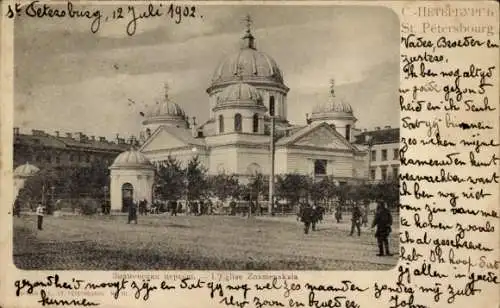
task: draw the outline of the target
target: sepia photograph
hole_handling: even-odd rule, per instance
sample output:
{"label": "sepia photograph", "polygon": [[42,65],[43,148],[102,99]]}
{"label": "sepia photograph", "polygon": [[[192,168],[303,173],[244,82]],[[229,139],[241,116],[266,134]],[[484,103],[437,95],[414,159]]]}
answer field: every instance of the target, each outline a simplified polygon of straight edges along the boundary
{"label": "sepia photograph", "polygon": [[[71,27],[55,18],[26,20],[25,14],[14,21],[14,118],[13,139],[14,201],[12,205],[14,265],[21,270],[252,270],[369,271],[394,269],[399,259],[399,143],[400,21],[392,9],[376,6],[180,5],[166,3],[155,5],[77,7],[92,18],[74,20]],[[68,10],[67,5],[51,4],[52,9]],[[158,15],[145,21],[136,16]]]}

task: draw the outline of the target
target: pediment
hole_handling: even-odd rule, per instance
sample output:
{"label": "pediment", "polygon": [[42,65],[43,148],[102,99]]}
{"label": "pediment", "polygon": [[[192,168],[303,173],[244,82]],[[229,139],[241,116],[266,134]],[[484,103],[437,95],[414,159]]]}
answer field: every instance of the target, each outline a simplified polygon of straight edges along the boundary
{"label": "pediment", "polygon": [[148,152],[166,150],[176,148],[184,147],[188,145],[188,144],[184,142],[164,129],[160,129],[157,133],[152,135],[149,140],[148,139],[142,148],[140,152]]}
{"label": "pediment", "polygon": [[329,129],[325,127],[319,127],[318,129],[311,131],[298,139],[292,144],[295,146],[303,146],[320,148],[331,149],[348,150],[352,149],[347,145],[345,140],[341,140],[342,136],[336,134]]}

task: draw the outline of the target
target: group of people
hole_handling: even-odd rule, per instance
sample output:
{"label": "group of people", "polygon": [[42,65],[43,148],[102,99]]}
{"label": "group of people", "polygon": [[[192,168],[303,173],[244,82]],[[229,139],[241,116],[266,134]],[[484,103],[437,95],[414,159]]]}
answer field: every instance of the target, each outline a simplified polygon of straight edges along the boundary
{"label": "group of people", "polygon": [[[371,228],[377,228],[375,234],[379,251],[378,256],[392,256],[390,251],[388,238],[392,230],[392,215],[385,202],[379,202],[375,214]],[[312,231],[316,231],[316,226],[323,218],[325,210],[322,206],[312,206],[308,203],[300,206],[298,217],[304,224],[304,233],[308,234],[311,227]],[[361,234],[361,225],[368,227],[368,216],[370,209],[368,203],[365,203],[363,210],[359,204],[354,204],[352,208],[350,237],[357,231],[359,237]],[[339,223],[341,219],[341,211],[340,206],[337,206],[335,213],[335,218]]]}
{"label": "group of people", "polygon": [[316,231],[316,224],[322,221],[325,211],[324,207],[320,206],[315,206],[317,205],[312,206],[308,203],[302,204],[299,209],[298,217],[304,224],[304,233],[307,234],[309,233],[309,230],[312,226],[312,231]]}
{"label": "group of people", "polygon": [[128,224],[129,224],[133,221],[136,225],[138,221],[138,211],[140,215],[147,215],[148,209],[148,201],[145,199],[140,201],[136,201],[130,200],[126,206],[127,206],[128,216]]}

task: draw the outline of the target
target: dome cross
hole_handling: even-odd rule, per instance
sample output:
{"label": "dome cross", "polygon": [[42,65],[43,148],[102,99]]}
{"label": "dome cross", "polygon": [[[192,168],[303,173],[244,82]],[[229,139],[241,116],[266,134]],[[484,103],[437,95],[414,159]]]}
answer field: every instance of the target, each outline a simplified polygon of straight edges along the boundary
{"label": "dome cross", "polygon": [[243,37],[243,41],[244,43],[242,47],[245,48],[255,49],[255,45],[254,41],[255,41],[254,37],[251,32],[251,26],[253,23],[253,22],[250,15],[248,14],[247,14],[243,21],[245,22],[245,25],[246,29],[245,34]]}
{"label": "dome cross", "polygon": [[332,97],[335,97],[335,81],[332,77],[332,79],[330,79],[330,92]]}
{"label": "dome cross", "polygon": [[253,21],[252,20],[250,14],[247,14],[244,19],[244,20],[246,27],[246,31],[247,33],[251,33],[251,26]]}

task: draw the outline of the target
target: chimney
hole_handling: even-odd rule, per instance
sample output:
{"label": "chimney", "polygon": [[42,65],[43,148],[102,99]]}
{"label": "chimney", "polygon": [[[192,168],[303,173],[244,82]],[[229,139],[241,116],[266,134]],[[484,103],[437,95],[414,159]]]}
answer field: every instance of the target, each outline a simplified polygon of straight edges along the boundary
{"label": "chimney", "polygon": [[380,129],[381,128],[377,126],[376,128],[375,126],[375,130],[379,131]]}
{"label": "chimney", "polygon": [[84,141],[86,136],[81,132],[78,132],[74,134],[74,137],[77,141],[82,142]]}
{"label": "chimney", "polygon": [[60,137],[60,132],[58,131],[56,131],[54,132],[56,137]]}
{"label": "chimney", "polygon": [[100,143],[101,142],[106,142],[106,138],[101,136],[99,138]]}
{"label": "chimney", "polygon": [[392,127],[390,125],[386,125],[385,127],[384,125],[384,129],[389,129]]}
{"label": "chimney", "polygon": [[72,139],[73,139],[72,136],[72,134],[70,133],[66,133],[66,137]]}
{"label": "chimney", "polygon": [[44,136],[46,135],[44,131],[42,130],[32,130],[32,135],[35,136]]}
{"label": "chimney", "polygon": [[13,130],[14,136],[18,136],[20,132],[20,131],[19,127],[14,127]]}

